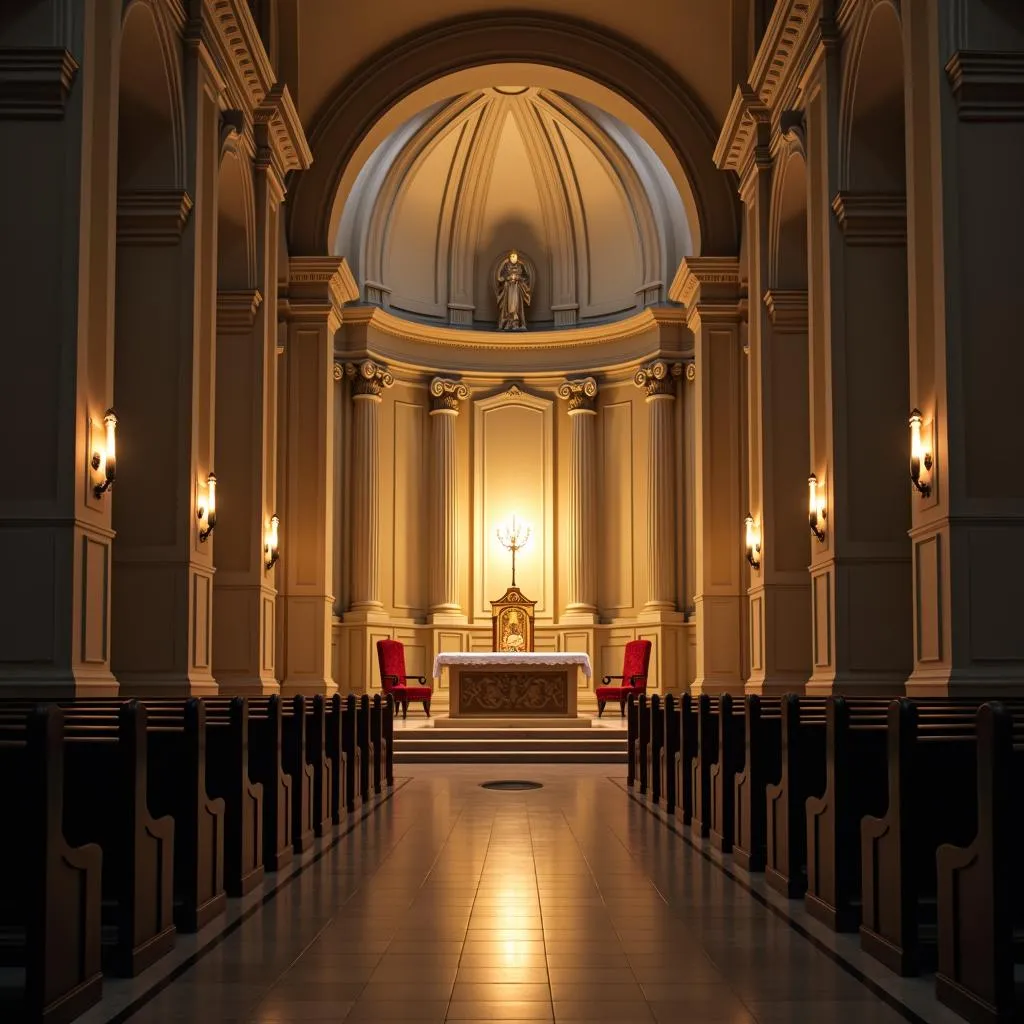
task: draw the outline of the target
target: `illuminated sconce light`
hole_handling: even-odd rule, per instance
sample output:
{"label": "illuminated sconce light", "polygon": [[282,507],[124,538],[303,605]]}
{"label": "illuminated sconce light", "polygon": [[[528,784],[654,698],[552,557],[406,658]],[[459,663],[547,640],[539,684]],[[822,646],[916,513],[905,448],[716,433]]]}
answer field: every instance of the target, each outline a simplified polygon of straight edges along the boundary
{"label": "illuminated sconce light", "polygon": [[265,533],[264,545],[265,567],[268,570],[272,569],[276,563],[279,557],[279,534],[280,518],[275,514],[270,517],[269,525]]}
{"label": "illuminated sconce light", "polygon": [[933,461],[931,452],[922,439],[922,415],[919,409],[915,408],[910,414],[909,423],[911,434],[911,447],[910,476],[915,487],[924,498],[931,494],[931,472]]}
{"label": "illuminated sconce light", "polygon": [[819,542],[824,542],[826,534],[824,525],[827,515],[824,496],[819,491],[817,478],[815,474],[811,474],[808,479],[809,495],[808,524],[811,531]]}
{"label": "illuminated sconce light", "polygon": [[217,511],[216,494],[217,480],[215,474],[211,472],[208,476],[206,486],[206,495],[205,500],[200,499],[197,503],[197,518],[200,524],[199,535],[200,542],[205,542],[215,529],[217,522]]}
{"label": "illuminated sconce light", "polygon": [[102,479],[94,485],[94,494],[98,498],[114,484],[116,477],[116,436],[117,418],[112,407],[104,414],[104,441],[102,449],[94,448],[91,458],[91,465],[93,470],[101,474]]}
{"label": "illuminated sconce light", "polygon": [[749,513],[745,518],[745,549],[746,557],[751,567],[756,570],[760,569],[761,533],[759,525]]}

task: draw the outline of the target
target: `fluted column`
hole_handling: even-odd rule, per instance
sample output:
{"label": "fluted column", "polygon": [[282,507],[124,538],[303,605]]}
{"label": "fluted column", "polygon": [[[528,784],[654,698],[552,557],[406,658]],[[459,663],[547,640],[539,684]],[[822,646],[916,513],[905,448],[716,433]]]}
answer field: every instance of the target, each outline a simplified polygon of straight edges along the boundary
{"label": "fluted column", "polygon": [[380,411],[382,391],[395,382],[388,369],[367,359],[357,363],[346,364],[345,373],[352,381],[353,416],[352,421],[353,452],[352,481],[352,611],[377,611],[383,608],[379,593],[379,514],[380,510],[379,455]]}
{"label": "fluted column", "polygon": [[429,576],[430,594],[430,622],[435,623],[465,622],[459,597],[459,522],[456,435],[456,422],[459,412],[459,403],[469,398],[469,389],[463,382],[438,377],[431,380],[431,460],[429,528],[430,532]]}
{"label": "fluted column", "polygon": [[649,427],[647,481],[647,545],[648,597],[644,608],[655,612],[676,611],[675,561],[675,523],[674,446],[675,424],[674,408],[676,381],[682,374],[682,365],[657,360],[637,370],[633,382],[646,392]]}
{"label": "fluted column", "polygon": [[597,383],[593,376],[564,382],[558,389],[559,396],[568,402],[571,427],[568,517],[567,586],[567,605],[561,621],[594,623],[597,609],[595,549],[596,525],[596,406]]}

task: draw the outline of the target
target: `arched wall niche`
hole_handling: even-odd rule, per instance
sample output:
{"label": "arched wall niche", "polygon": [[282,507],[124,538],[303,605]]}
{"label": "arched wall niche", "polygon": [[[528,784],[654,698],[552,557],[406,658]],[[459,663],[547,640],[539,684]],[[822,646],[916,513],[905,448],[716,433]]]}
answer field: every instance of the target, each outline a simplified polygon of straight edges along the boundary
{"label": "arched wall niche", "polygon": [[787,290],[806,290],[808,286],[808,274],[807,165],[802,151],[794,143],[779,158],[773,189],[769,235],[769,280],[772,288]]}
{"label": "arched wall niche", "polygon": [[184,112],[182,108],[180,71],[173,26],[168,24],[164,5],[146,0],[133,0],[125,6],[121,30],[118,111],[118,141],[117,180],[120,193],[139,188],[180,186],[184,180]]}
{"label": "arched wall niche", "polygon": [[230,143],[223,151],[218,175],[217,266],[217,291],[238,291],[253,288],[256,274],[255,207],[253,183],[246,156]]}
{"label": "arched wall niche", "polygon": [[302,175],[292,192],[288,230],[292,254],[327,253],[337,233],[345,203],[362,166],[385,137],[432,102],[493,84],[487,65],[506,65],[510,81],[525,82],[578,96],[618,117],[650,145],[670,172],[684,202],[696,252],[708,255],[736,254],[740,228],[738,200],[728,178],[716,170],[712,157],[717,134],[684,81],[671,69],[623,37],[612,34],[581,21],[553,15],[502,13],[442,22],[397,43],[371,58],[344,82],[312,124],[309,135],[314,157],[313,167]]}

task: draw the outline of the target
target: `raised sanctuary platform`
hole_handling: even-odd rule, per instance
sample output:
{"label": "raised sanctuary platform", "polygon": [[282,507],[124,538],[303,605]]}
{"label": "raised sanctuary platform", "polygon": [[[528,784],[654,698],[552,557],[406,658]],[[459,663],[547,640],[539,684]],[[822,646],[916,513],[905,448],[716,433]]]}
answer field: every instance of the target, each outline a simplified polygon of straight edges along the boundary
{"label": "raised sanctuary platform", "polygon": [[543,717],[576,720],[578,690],[592,674],[589,656],[582,652],[451,652],[437,654],[432,671],[435,680],[441,680],[446,674],[449,694],[449,717],[453,719],[499,717],[503,719]]}

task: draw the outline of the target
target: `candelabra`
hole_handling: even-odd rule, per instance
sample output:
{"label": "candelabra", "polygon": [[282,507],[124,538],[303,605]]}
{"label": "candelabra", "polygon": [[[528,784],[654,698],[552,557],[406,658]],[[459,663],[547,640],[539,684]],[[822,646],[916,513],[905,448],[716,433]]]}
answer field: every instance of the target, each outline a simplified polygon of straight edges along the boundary
{"label": "candelabra", "polygon": [[530,530],[529,526],[517,522],[514,514],[510,526],[499,527],[496,531],[498,541],[505,549],[511,552],[512,558],[512,587],[516,586],[515,572],[516,568],[516,553],[525,547],[530,537]]}

